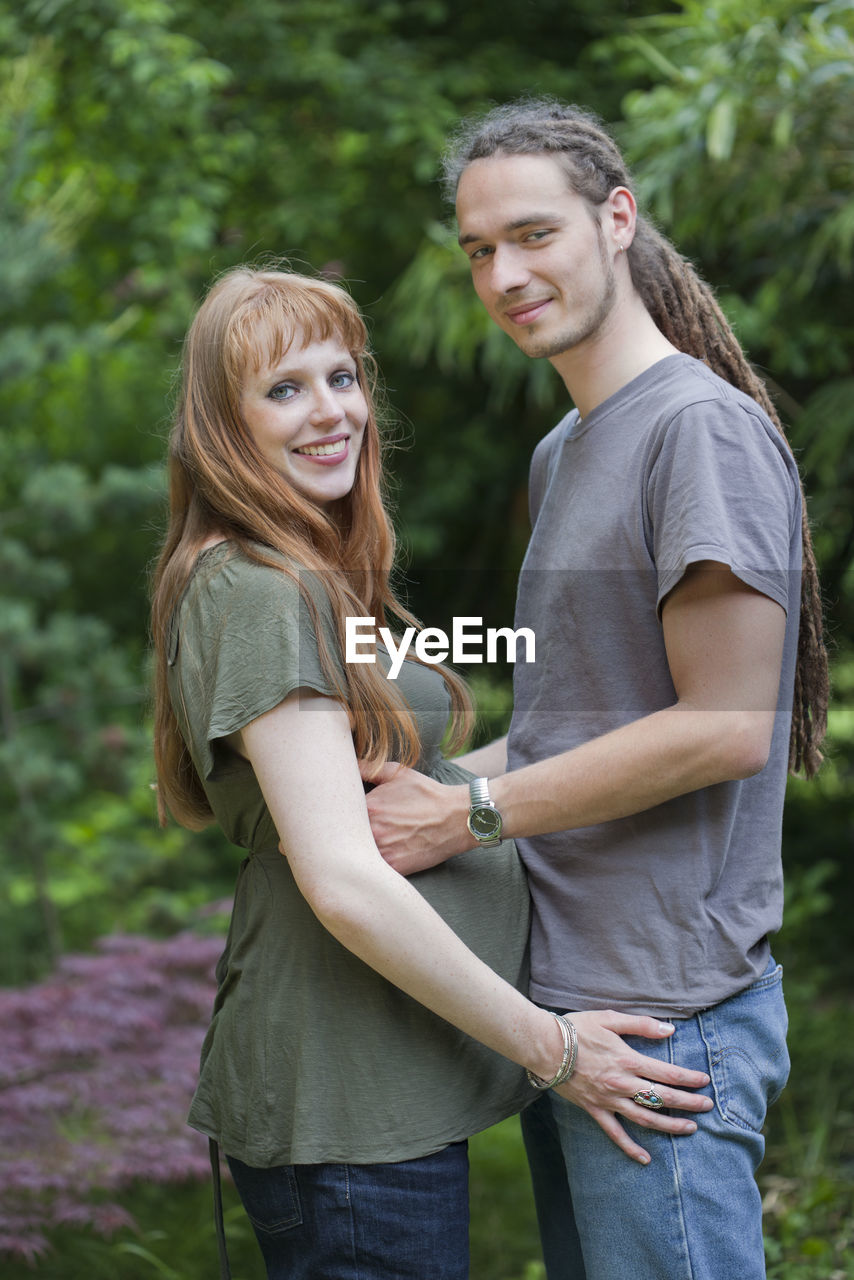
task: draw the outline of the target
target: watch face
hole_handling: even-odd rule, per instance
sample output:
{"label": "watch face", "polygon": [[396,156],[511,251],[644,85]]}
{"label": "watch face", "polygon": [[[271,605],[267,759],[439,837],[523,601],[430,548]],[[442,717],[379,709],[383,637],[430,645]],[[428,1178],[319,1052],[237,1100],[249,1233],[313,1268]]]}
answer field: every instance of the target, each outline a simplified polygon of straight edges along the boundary
{"label": "watch face", "polygon": [[469,826],[472,833],[477,839],[493,839],[500,835],[502,827],[502,820],[496,809],[486,806],[471,809],[469,820]]}

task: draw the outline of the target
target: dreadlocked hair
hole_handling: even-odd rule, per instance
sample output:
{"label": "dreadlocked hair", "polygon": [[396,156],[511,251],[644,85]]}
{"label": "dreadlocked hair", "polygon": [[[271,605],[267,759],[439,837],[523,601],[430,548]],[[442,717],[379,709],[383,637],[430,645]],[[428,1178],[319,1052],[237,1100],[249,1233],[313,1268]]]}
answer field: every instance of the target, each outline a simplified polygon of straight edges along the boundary
{"label": "dreadlocked hair", "polygon": [[[549,155],[559,164],[571,186],[595,210],[617,185],[632,190],[632,181],[620,151],[595,114],[551,98],[528,98],[496,107],[484,117],[465,122],[450,141],[443,160],[444,193],[453,201],[462,171],[475,160],[498,155]],[[639,215],[633,242],[626,252],[634,286],[660,331],[676,348],[706,363],[713,371],[759,403],[792,452],[782,423],[763,380],[754,371],[710,289],[693,267],[647,219]],[[829,685],[827,654],[823,639],[821,592],[802,484],[803,558],[799,633],[788,769],[813,777],[822,762],[821,744],[826,732]]]}

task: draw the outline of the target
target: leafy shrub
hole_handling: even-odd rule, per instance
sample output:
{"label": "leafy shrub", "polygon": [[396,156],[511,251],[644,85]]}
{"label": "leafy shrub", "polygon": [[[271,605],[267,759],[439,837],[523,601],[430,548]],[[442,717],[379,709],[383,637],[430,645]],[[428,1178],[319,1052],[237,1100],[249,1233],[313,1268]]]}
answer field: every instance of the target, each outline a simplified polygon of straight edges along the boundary
{"label": "leafy shrub", "polygon": [[222,940],[184,932],[164,941],[119,935],[100,940],[96,954],[65,956],[52,978],[25,989],[0,991],[0,1019],[4,1028],[0,1068],[0,1252],[34,1260],[48,1248],[46,1233],[61,1225],[87,1225],[103,1235],[134,1222],[130,1212],[120,1203],[121,1193],[137,1180],[165,1183],[204,1176],[209,1168],[205,1140],[188,1128],[184,1120],[196,1079],[199,1051],[212,1004],[214,966]]}

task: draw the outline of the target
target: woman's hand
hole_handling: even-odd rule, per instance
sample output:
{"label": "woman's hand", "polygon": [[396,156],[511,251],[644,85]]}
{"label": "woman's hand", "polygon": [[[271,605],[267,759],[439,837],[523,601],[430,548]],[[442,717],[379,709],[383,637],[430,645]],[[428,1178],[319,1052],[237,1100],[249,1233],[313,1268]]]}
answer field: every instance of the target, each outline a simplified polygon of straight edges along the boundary
{"label": "woman's hand", "polygon": [[641,1105],[632,1100],[636,1091],[648,1089],[652,1083],[665,1108],[696,1112],[710,1111],[714,1104],[709,1096],[684,1091],[705,1087],[709,1082],[708,1075],[645,1056],[630,1047],[621,1037],[631,1035],[660,1040],[672,1033],[673,1026],[651,1017],[641,1017],[608,1011],[593,1011],[568,1014],[578,1033],[579,1044],[576,1068],[570,1080],[556,1089],[560,1095],[586,1110],[621,1150],[640,1163],[649,1163],[650,1156],[630,1136],[616,1116],[620,1115],[646,1128],[677,1134],[692,1134],[697,1126],[692,1120],[668,1115]]}

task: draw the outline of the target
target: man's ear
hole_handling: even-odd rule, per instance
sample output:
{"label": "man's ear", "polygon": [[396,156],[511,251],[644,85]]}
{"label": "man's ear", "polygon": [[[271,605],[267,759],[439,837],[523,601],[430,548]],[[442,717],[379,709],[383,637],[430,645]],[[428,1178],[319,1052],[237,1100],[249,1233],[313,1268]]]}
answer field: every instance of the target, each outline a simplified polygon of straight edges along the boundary
{"label": "man's ear", "polygon": [[616,252],[625,251],[630,247],[635,233],[637,217],[637,207],[634,195],[625,187],[619,186],[612,189],[607,198],[603,218],[606,237],[610,234]]}

